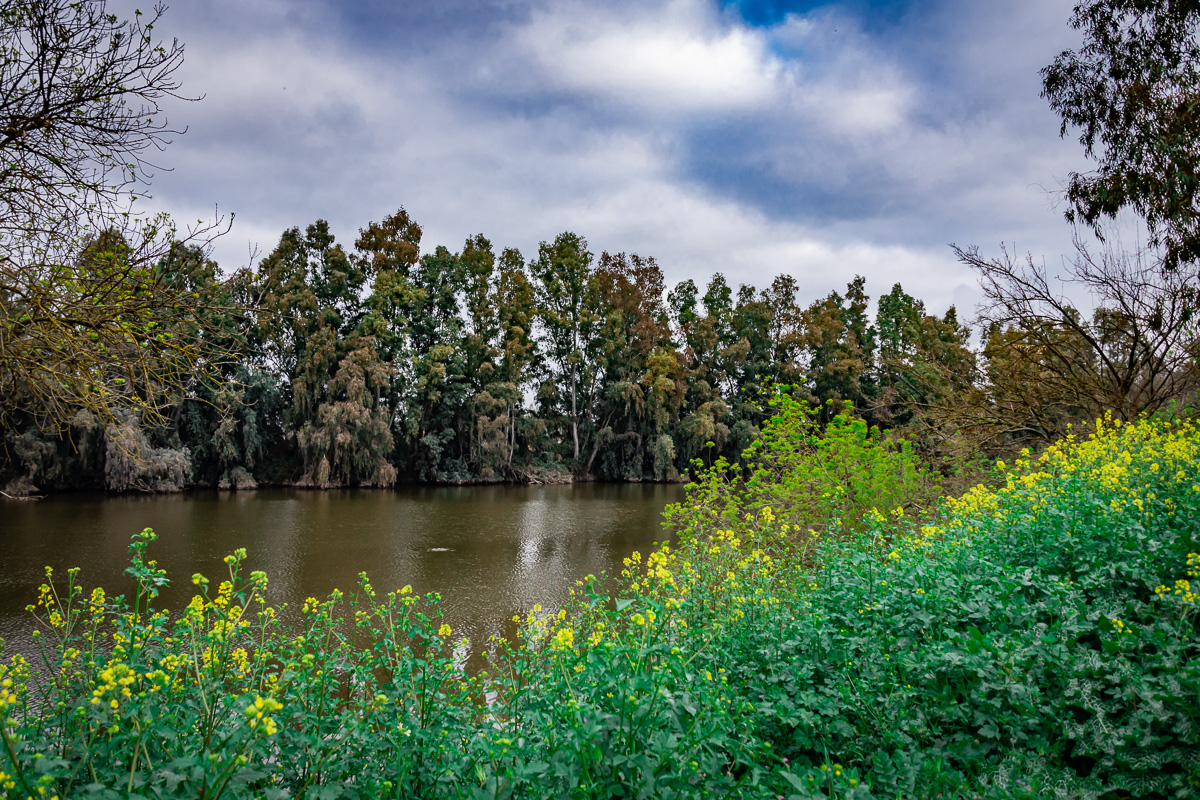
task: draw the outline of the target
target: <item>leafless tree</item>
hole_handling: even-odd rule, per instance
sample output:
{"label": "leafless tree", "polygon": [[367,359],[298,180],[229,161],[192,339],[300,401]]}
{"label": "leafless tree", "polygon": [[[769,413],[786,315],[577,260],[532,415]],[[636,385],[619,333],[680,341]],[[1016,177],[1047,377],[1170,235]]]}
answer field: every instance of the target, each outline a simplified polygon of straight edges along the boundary
{"label": "leafless tree", "polygon": [[[1196,267],[1163,270],[1159,248],[1121,249],[1117,235],[1107,235],[1096,252],[1076,234],[1075,255],[1062,276],[1054,276],[1029,256],[1020,261],[1003,248],[1001,258],[984,258],[977,247],[953,248],[959,260],[976,270],[986,299],[978,306],[978,322],[985,331],[986,395],[994,415],[1050,438],[1060,435],[1069,417],[1090,417],[1110,410],[1124,421],[1161,409],[1171,401],[1191,398],[1200,386],[1197,327],[1200,289]],[[1086,296],[1095,310],[1084,314],[1076,304]]]}
{"label": "leafless tree", "polygon": [[183,60],[184,48],[177,40],[168,45],[154,40],[153,31],[165,8],[159,4],[146,19],[138,12],[133,21],[123,21],[108,11],[105,0],[2,0],[0,8],[0,231],[23,238],[33,231],[59,233],[60,227],[123,209],[136,195],[130,188],[146,182],[156,167],[147,157],[162,150],[176,130],[164,119],[161,102],[168,98],[182,98],[175,74]]}

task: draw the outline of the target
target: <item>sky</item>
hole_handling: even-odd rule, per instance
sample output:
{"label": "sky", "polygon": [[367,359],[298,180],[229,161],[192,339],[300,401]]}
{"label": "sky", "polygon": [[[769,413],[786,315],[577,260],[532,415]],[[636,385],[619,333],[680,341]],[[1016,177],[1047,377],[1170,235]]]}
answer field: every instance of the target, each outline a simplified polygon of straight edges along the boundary
{"label": "sky", "polygon": [[351,248],[359,229],[404,207],[423,228],[423,252],[442,244],[457,252],[468,236],[483,232],[497,249],[516,246],[530,259],[541,243],[568,229],[585,237],[592,252],[634,252],[657,259],[669,286],[689,277],[702,286],[719,270],[732,283],[764,288],[781,272],[796,278],[802,304],[827,295],[861,273],[873,298],[897,284],[939,313],[954,302],[968,319],[980,294],[971,272],[955,261],[950,242],[998,255],[1002,243],[1054,266],[1071,251],[1059,192],[1070,172],[1089,169],[1081,148],[1040,96],[1039,70],[1079,38],[1068,24],[1073,0],[805,0],[606,0],[208,0],[169,7],[154,32],[184,42],[183,91],[203,99],[167,107],[171,124],[188,129],[161,155],[148,202],[184,223],[233,213],[232,230],[213,244],[212,255],[228,271],[268,255],[285,229],[327,219],[339,241]]}

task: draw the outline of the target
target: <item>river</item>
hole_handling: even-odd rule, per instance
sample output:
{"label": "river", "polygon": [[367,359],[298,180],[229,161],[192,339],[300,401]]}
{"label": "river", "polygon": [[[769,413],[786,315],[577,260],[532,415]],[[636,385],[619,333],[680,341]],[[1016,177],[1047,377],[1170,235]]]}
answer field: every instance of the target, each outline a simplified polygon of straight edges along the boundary
{"label": "river", "polygon": [[117,496],[84,493],[53,495],[38,501],[0,501],[0,633],[8,653],[27,651],[32,620],[24,607],[35,599],[47,565],[64,581],[69,567],[80,567],[83,586],[103,586],[110,595],[130,594],[131,580],[123,574],[131,534],[151,526],[160,537],[148,550],[172,580],[156,605],[170,609],[182,608],[194,592],[189,576],[200,571],[215,585],[228,574],[221,558],[242,546],[249,552],[244,569],[268,572],[268,601],[297,608],[307,596],[325,597],[336,587],[348,592],[365,571],[379,592],[411,585],[416,593],[440,592],[445,622],[471,643],[457,655],[473,667],[492,636],[513,636],[512,617],[540,604],[545,610],[561,607],[575,581],[588,574],[619,573],[623,559],[636,549],[645,552],[666,538],[660,523],[663,507],[684,497],[681,485],[582,483],[544,486],[405,487],[387,490],[200,492],[173,495]]}

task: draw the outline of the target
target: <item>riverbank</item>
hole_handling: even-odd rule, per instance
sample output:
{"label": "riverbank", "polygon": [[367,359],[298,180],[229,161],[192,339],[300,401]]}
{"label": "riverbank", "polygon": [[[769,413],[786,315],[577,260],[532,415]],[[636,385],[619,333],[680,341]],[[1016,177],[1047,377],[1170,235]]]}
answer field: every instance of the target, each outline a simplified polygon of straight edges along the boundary
{"label": "riverbank", "polygon": [[51,490],[44,492],[32,483],[13,483],[0,492],[0,500],[23,501],[72,492],[105,492],[114,496],[168,494],[211,491],[234,492],[251,492],[261,489],[297,489],[317,491],[356,489],[387,489],[423,487],[513,486],[566,485],[577,483],[684,484],[688,480],[681,476],[665,479],[642,478],[616,481],[591,475],[577,475],[565,470],[520,469],[514,477],[505,478],[481,476],[456,480],[428,481],[401,481],[385,486],[352,486],[336,484],[317,484],[299,481],[247,481],[229,484],[188,484],[184,486],[140,489],[108,490],[98,486]]}
{"label": "riverbank", "polygon": [[[937,519],[916,520],[903,507],[878,509],[853,528],[832,524],[819,531],[796,527],[782,508],[747,512],[684,503],[672,516],[683,535],[680,546],[630,558],[619,579],[584,579],[563,611],[525,616],[513,641],[492,643],[488,674],[469,679],[454,668],[455,632],[439,617],[439,598],[377,590],[364,578],[357,591],[305,602],[300,625],[285,630],[262,598],[267,576],[245,573],[241,553],[230,557],[227,583],[193,578],[199,592],[180,625],[63,587],[38,599],[53,657],[64,678],[51,692],[65,704],[55,716],[27,716],[22,667],[9,667],[5,735],[17,756],[0,764],[12,786],[82,796],[85,776],[97,786],[172,787],[177,794],[247,796],[316,790],[361,797],[713,797],[1184,797],[1200,788],[1195,752],[1200,752],[1200,627],[1192,585],[1200,574],[1200,433],[1195,426],[1147,422],[1109,427],[1004,468],[999,489],[978,488],[945,505]],[[158,573],[137,549],[134,570],[149,593]],[[92,643],[117,634],[117,650],[92,667]],[[338,636],[335,620],[355,620],[355,637]]]}

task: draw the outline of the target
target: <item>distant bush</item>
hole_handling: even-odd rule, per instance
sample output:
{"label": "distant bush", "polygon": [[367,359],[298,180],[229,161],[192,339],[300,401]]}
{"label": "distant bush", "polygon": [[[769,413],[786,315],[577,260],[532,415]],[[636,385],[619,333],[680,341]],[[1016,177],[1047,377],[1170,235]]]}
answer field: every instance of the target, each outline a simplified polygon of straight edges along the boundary
{"label": "distant bush", "polygon": [[938,476],[924,466],[908,441],[889,438],[854,415],[851,403],[839,405],[828,423],[821,425],[816,410],[780,391],[769,402],[774,413],[735,466],[721,458],[688,487],[688,500],[668,507],[666,514],[671,525],[683,536],[709,534],[769,507],[781,524],[842,533],[857,531],[886,514],[898,516],[935,510],[941,497]]}
{"label": "distant bush", "polygon": [[131,569],[138,588],[129,602],[79,588],[74,570],[63,587],[48,582],[32,609],[41,624],[44,662],[35,669],[16,656],[0,670],[0,788],[22,797],[611,797],[870,798],[1196,797],[1200,792],[1200,624],[1193,582],[1200,574],[1200,429],[1149,421],[1121,427],[1103,422],[1087,441],[1068,440],[1005,471],[1001,489],[978,488],[948,505],[937,525],[896,525],[896,517],[880,512],[858,526],[810,530],[768,507],[729,515],[683,506],[674,519],[726,521],[690,527],[677,547],[630,558],[623,576],[582,580],[567,609],[529,612],[517,642],[493,642],[489,673],[470,678],[455,667],[452,632],[440,619],[436,596],[376,592],[363,577],[356,593],[306,600],[293,627],[261,601],[266,575],[241,573],[242,551],[227,558],[229,577],[214,590],[197,574],[198,596],[174,617],[151,607],[164,575],[144,555],[153,533],[135,537]]}
{"label": "distant bush", "polygon": [[134,421],[124,421],[105,426],[106,447],[105,466],[105,487],[114,491],[179,492],[189,485],[191,474],[191,460],[187,449],[159,448],[153,447],[140,427]]}

